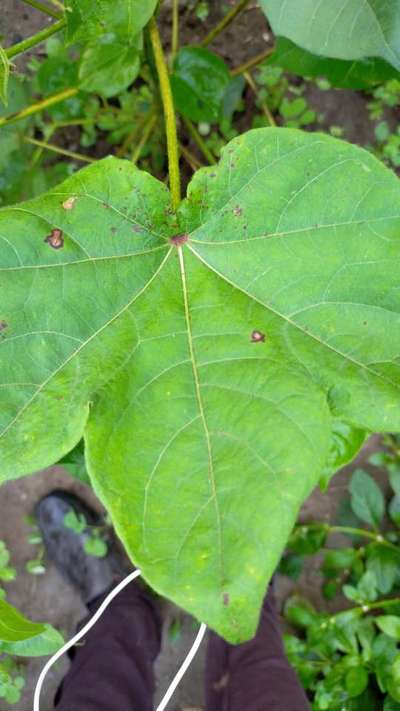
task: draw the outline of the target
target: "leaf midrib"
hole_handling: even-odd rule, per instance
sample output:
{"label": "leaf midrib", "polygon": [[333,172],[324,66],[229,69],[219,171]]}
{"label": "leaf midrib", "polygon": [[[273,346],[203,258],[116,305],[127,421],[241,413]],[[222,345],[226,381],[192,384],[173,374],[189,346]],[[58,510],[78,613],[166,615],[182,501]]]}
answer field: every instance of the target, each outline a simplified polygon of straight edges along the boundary
{"label": "leaf midrib", "polygon": [[188,289],[183,251],[183,247],[178,247],[179,264],[182,286],[182,290],[189,351],[193,374],[199,414],[202,421],[207,446],[209,479],[211,493],[214,503],[217,527],[218,541],[219,568],[220,586],[222,592],[223,578],[223,549],[221,516],[217,494],[212,452],[210,433],[207,422],[202,398],[200,380],[198,370],[198,366],[195,353],[190,313],[190,308],[188,296]]}

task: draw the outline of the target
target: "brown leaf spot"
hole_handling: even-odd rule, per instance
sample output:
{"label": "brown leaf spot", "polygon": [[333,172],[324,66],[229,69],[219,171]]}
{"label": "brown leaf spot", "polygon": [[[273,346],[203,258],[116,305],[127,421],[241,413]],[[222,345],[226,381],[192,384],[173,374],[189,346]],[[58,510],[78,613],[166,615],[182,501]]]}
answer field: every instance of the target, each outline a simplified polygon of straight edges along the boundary
{"label": "brown leaf spot", "polygon": [[240,217],[242,215],[243,211],[241,207],[240,206],[236,206],[233,211],[234,215],[238,217]]}
{"label": "brown leaf spot", "polygon": [[0,320],[0,332],[4,331],[8,326],[8,323],[4,320]]}
{"label": "brown leaf spot", "polygon": [[221,678],[220,680],[214,683],[213,684],[213,689],[217,692],[223,691],[227,686],[229,679],[229,673],[225,673]]}
{"label": "brown leaf spot", "polygon": [[177,247],[179,247],[186,243],[188,240],[188,233],[184,233],[182,234],[175,235],[170,238],[170,243]]}
{"label": "brown leaf spot", "polygon": [[72,196],[72,197],[67,198],[62,204],[62,207],[66,210],[72,210],[76,202],[77,198]]}
{"label": "brown leaf spot", "polygon": [[251,334],[251,342],[256,343],[261,342],[265,342],[265,338],[266,338],[265,334],[260,331],[256,330],[253,330]]}
{"label": "brown leaf spot", "polygon": [[115,227],[111,227],[110,231],[111,231],[112,234],[116,234],[117,230],[117,228]]}
{"label": "brown leaf spot", "polygon": [[44,242],[49,244],[52,248],[57,250],[64,247],[64,240],[63,233],[60,229],[56,228],[51,231],[51,233],[45,238]]}
{"label": "brown leaf spot", "polygon": [[228,593],[223,593],[223,602],[224,606],[228,606],[229,605],[230,597]]}
{"label": "brown leaf spot", "polygon": [[142,231],[142,227],[140,225],[134,224],[132,228],[132,231],[136,233],[140,233]]}

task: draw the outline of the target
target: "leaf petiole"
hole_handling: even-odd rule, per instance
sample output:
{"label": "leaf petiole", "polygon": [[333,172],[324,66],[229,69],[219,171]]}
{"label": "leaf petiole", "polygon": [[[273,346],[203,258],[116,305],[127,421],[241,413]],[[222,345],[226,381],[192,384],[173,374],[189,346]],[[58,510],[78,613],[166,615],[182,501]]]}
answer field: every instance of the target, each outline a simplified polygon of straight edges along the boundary
{"label": "leaf petiole", "polygon": [[59,21],[30,37],[6,49],[5,53],[9,60],[10,59],[27,51],[36,46],[64,28],[67,22],[63,19],[60,19]]}
{"label": "leaf petiole", "polygon": [[154,17],[151,18],[149,25],[150,38],[154,54],[165,118],[168,158],[170,187],[173,209],[177,210],[181,200],[181,194],[179,164],[179,151],[177,135],[176,118],[171,88],[167,64],[161,42],[159,31]]}

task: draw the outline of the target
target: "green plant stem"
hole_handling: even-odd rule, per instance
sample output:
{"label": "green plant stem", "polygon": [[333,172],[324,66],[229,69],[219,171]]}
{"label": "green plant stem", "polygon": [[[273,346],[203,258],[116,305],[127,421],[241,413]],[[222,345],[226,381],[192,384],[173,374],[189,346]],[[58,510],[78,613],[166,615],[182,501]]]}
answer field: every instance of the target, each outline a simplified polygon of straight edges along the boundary
{"label": "green plant stem", "polygon": [[257,66],[269,56],[271,55],[275,48],[276,47],[270,47],[265,50],[237,67],[231,70],[231,76],[236,76],[242,74],[252,69]]}
{"label": "green plant stem", "polygon": [[132,161],[135,165],[140,157],[141,152],[143,148],[148,140],[156,124],[157,120],[157,115],[153,114],[148,121],[146,125],[141,138],[139,142],[136,147],[132,156]]}
{"label": "green plant stem", "polygon": [[222,33],[225,29],[236,17],[239,13],[243,11],[248,4],[249,4],[250,0],[239,0],[238,4],[230,10],[212,31],[205,37],[201,43],[201,46],[205,47],[211,43],[218,35]]}
{"label": "green plant stem", "polygon": [[375,541],[377,543],[393,549],[397,551],[400,555],[400,548],[394,544],[387,540],[380,534],[365,530],[365,529],[342,526],[328,526],[329,533],[340,533],[353,535],[365,537]]}
{"label": "green plant stem", "polygon": [[66,20],[62,19],[32,36],[10,47],[5,50],[6,56],[10,59],[17,55],[21,54],[34,47],[62,29],[63,29],[66,24]]}
{"label": "green plant stem", "polygon": [[26,118],[34,114],[38,113],[51,106],[52,106],[77,94],[79,89],[75,88],[68,88],[50,96],[14,114],[0,118],[0,126],[8,125]]}
{"label": "green plant stem", "polygon": [[182,117],[183,122],[188,131],[188,132],[205,158],[207,162],[212,165],[216,163],[216,159],[215,158],[207,146],[205,142],[190,119]]}
{"label": "green plant stem", "polygon": [[66,11],[65,10],[65,7],[63,3],[59,0],[50,0],[50,1],[54,6],[59,7],[62,12]]}
{"label": "green plant stem", "polygon": [[393,598],[369,603],[365,603],[364,605],[355,606],[339,612],[331,616],[330,619],[334,620],[339,617],[345,615],[349,613],[353,613],[361,615],[373,610],[379,609],[383,609],[400,604],[400,597]]}
{"label": "green plant stem", "polygon": [[179,48],[179,0],[173,0],[172,9],[172,29],[171,52],[171,64],[172,66]]}
{"label": "green plant stem", "polygon": [[61,19],[61,14],[55,10],[54,10],[46,5],[38,1],[40,0],[22,0],[24,3],[29,5],[43,13],[55,19]]}
{"label": "green plant stem", "polygon": [[50,151],[54,152],[58,154],[63,155],[82,162],[92,163],[96,162],[96,160],[88,156],[64,149],[56,145],[47,143],[47,142],[27,137],[24,137],[24,141],[31,144]]}
{"label": "green plant stem", "polygon": [[338,533],[347,534],[355,536],[367,538],[372,540],[376,543],[393,549],[400,554],[400,547],[387,540],[380,534],[360,528],[336,525],[322,524],[315,523],[317,524],[305,524],[304,528],[311,528],[324,529],[328,534],[333,533]]}
{"label": "green plant stem", "polygon": [[159,80],[160,90],[164,111],[166,131],[170,187],[173,209],[176,211],[179,206],[181,198],[179,163],[179,151],[177,135],[176,118],[167,64],[161,42],[160,36],[156,22],[153,16],[149,24],[149,30],[151,42],[154,54],[157,72]]}
{"label": "green plant stem", "polygon": [[[264,101],[260,101],[260,105],[263,112],[270,126],[276,127],[276,123],[274,118],[266,102]],[[257,97],[257,87],[251,74],[247,70],[243,75],[256,97]]]}

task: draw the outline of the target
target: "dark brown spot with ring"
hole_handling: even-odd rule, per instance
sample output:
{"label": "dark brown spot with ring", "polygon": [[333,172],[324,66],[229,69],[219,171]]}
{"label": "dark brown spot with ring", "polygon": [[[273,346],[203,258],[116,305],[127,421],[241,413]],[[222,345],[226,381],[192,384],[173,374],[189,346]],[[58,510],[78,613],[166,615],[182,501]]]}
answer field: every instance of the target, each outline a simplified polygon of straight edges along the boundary
{"label": "dark brown spot with ring", "polygon": [[238,217],[240,217],[242,215],[243,211],[241,207],[240,206],[236,206],[233,211],[234,215]]}
{"label": "dark brown spot with ring", "polygon": [[64,240],[63,233],[60,229],[56,228],[51,231],[51,233],[45,238],[44,242],[49,244],[52,248],[57,250],[63,248],[64,244]]}
{"label": "dark brown spot with ring", "polygon": [[256,343],[261,342],[265,342],[265,338],[266,338],[265,334],[260,331],[256,330],[253,330],[251,334],[251,342]]}
{"label": "dark brown spot with ring", "polygon": [[228,606],[229,604],[230,598],[228,593],[223,593],[223,602],[224,606]]}
{"label": "dark brown spot with ring", "polygon": [[177,247],[179,247],[186,243],[188,240],[188,233],[184,233],[182,234],[175,235],[170,238],[170,243]]}
{"label": "dark brown spot with ring", "polygon": [[0,333],[8,327],[8,323],[4,320],[0,320]]}

